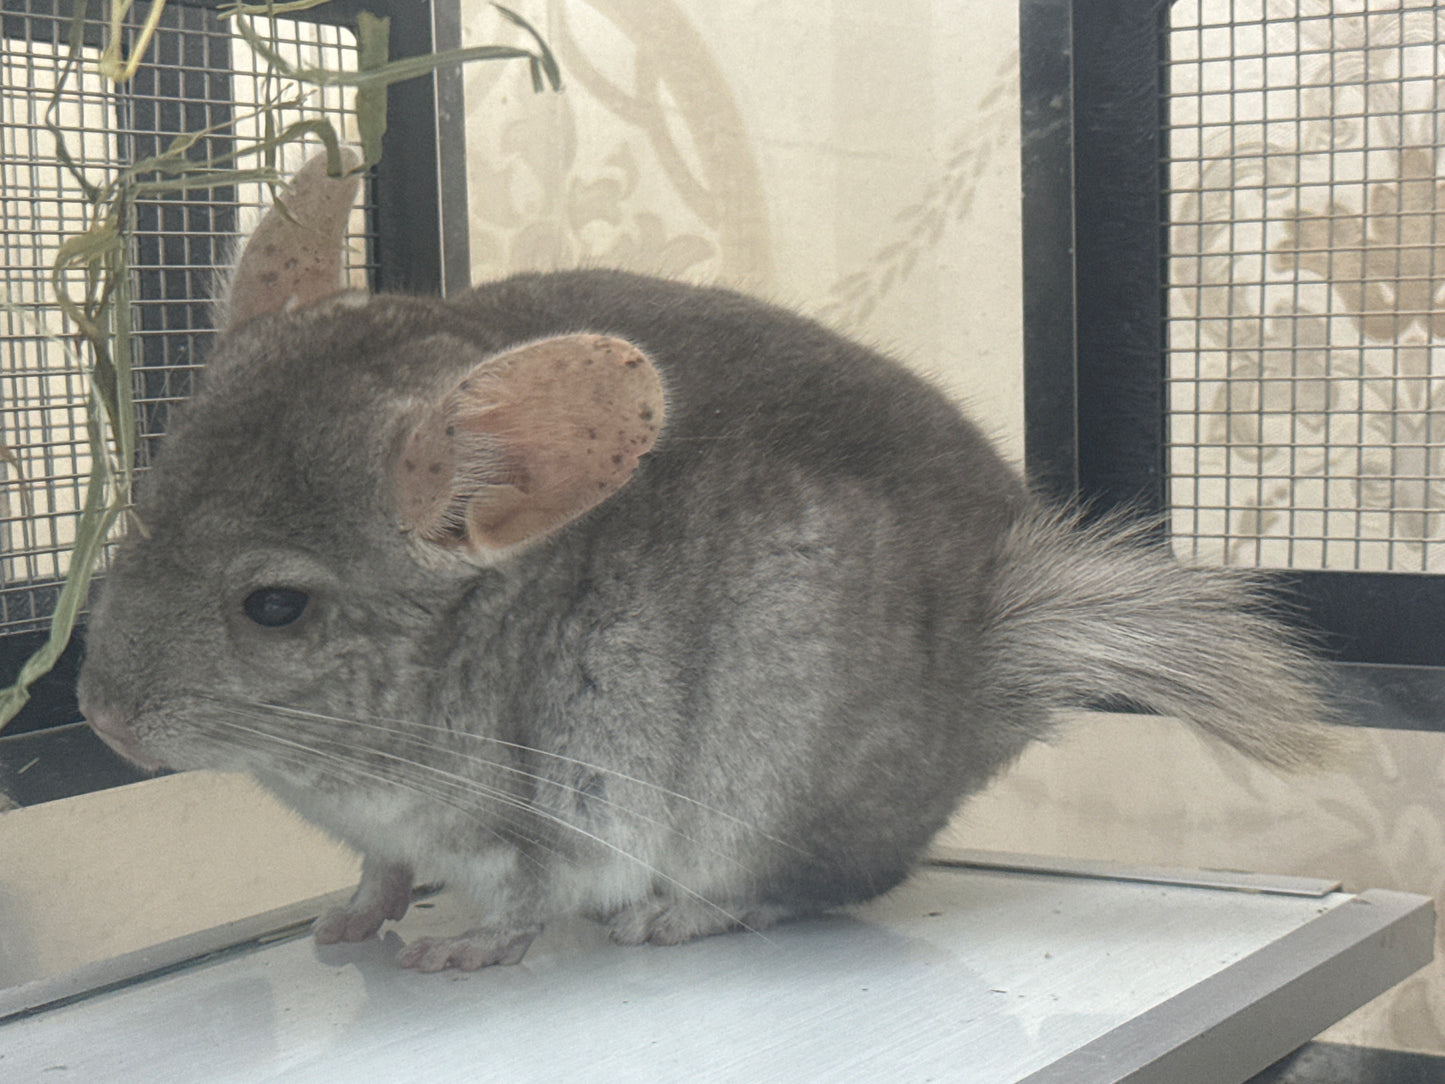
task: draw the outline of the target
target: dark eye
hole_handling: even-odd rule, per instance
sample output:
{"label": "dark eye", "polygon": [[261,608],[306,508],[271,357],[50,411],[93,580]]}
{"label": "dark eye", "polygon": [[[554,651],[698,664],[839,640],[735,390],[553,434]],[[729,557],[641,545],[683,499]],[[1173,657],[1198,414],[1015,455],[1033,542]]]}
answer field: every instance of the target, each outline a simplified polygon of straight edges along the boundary
{"label": "dark eye", "polygon": [[244,600],[243,607],[248,617],[258,625],[269,628],[283,627],[291,624],[301,617],[310,598],[304,591],[280,587],[266,587],[253,592]]}

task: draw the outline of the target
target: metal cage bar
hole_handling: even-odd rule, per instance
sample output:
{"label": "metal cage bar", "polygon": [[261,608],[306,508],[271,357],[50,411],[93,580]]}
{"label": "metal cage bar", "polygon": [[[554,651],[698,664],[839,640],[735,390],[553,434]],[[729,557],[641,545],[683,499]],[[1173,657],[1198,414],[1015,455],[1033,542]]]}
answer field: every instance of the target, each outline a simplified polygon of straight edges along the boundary
{"label": "metal cage bar", "polygon": [[[1180,204],[1191,194],[1173,164],[1199,154],[1177,112],[1177,56],[1171,55],[1171,4],[1158,0],[1026,0],[1022,6],[1025,274],[1027,455],[1031,472],[1052,492],[1099,509],[1124,505],[1156,516],[1204,504],[1209,471],[1181,472],[1176,453],[1200,443],[1180,407],[1180,382],[1170,368],[1190,346],[1171,339],[1190,327],[1181,317],[1178,283],[1171,289],[1171,246],[1183,253],[1177,232]],[[1445,729],[1445,633],[1437,619],[1445,604],[1445,577],[1416,571],[1298,567],[1270,570],[1290,618],[1319,637],[1326,654],[1336,660],[1344,709],[1360,723]],[[1419,234],[1393,238],[1399,260],[1416,259],[1440,242],[1434,218]],[[1206,27],[1224,46],[1256,38],[1230,37],[1236,20],[1216,20]],[[1061,421],[1060,390],[1074,387],[1076,417]],[[1425,471],[1400,471],[1396,486],[1436,481]],[[1258,250],[1258,238],[1236,223],[1232,242]],[[1223,192],[1245,182],[1224,155],[1217,169],[1232,172]],[[1064,209],[1056,206],[1066,167],[1072,184]],[[1401,327],[1420,320],[1408,307],[1393,315]],[[1237,359],[1245,346],[1237,337],[1220,348]],[[1067,107],[1055,100],[1061,79],[1070,87]],[[1426,428],[1424,442],[1432,447],[1445,437]],[[1383,32],[1375,26],[1373,47],[1382,48]],[[1059,267],[1070,268],[1072,282],[1062,282]],[[1298,396],[1299,380],[1280,382]],[[1236,123],[1255,122],[1239,108]],[[1052,37],[1035,36],[1042,23]]]}
{"label": "metal cage bar", "polygon": [[[79,505],[87,464],[80,440],[84,425],[79,367],[67,362],[63,345],[27,322],[23,302],[34,302],[40,276],[48,273],[45,245],[52,249],[70,226],[59,168],[53,163],[43,116],[58,65],[64,61],[73,8],[70,0],[1,0],[5,80],[0,201],[6,220],[2,258],[10,305],[0,317],[0,416],[0,433],[43,469],[25,470],[24,485],[40,487],[44,500],[21,501],[14,476],[0,472],[0,557],[0,684],[8,683],[45,636],[67,549],[67,519]],[[73,74],[63,124],[75,134],[77,158],[98,162],[127,162],[156,151],[181,131],[219,127],[194,153],[226,149],[225,125],[243,118],[258,99],[255,62],[215,13],[222,0],[171,0],[146,61],[129,84],[117,91]],[[468,261],[464,228],[443,239],[442,204],[455,222],[467,222],[461,73],[451,71],[394,85],[389,91],[389,125],[365,214],[368,262],[358,269],[376,289],[428,294],[466,281]],[[138,349],[134,390],[143,433],[138,466],[144,467],[171,405],[186,396],[208,348],[213,280],[235,235],[246,226],[241,209],[257,215],[265,194],[258,191],[191,193],[139,205],[132,259]],[[457,0],[401,4],[388,0],[337,0],[275,21],[278,45],[338,62],[354,51],[348,28],[362,9],[390,19],[390,54],[395,58],[458,45],[460,25]],[[57,668],[33,688],[31,702],[5,731],[6,738],[78,719],[74,690],[82,634],[78,633]],[[83,35],[87,49],[101,48],[101,14],[92,14]],[[327,110],[340,107],[339,97],[322,102]]]}

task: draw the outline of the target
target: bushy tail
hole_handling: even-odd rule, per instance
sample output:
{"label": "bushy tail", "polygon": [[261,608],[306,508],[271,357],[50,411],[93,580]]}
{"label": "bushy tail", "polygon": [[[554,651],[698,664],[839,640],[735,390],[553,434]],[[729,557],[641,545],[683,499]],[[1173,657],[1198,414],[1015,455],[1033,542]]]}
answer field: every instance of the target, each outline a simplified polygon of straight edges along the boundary
{"label": "bushy tail", "polygon": [[1146,709],[1185,720],[1252,757],[1277,766],[1300,767],[1326,762],[1333,746],[1320,668],[1296,633],[1272,618],[1257,576],[1234,569],[1184,567],[1142,527],[1112,520],[1085,526],[1072,514],[1043,511],[1023,516],[1004,541],[991,628],[992,664],[1010,692],[1053,710],[1080,708],[1103,699],[1123,697]]}

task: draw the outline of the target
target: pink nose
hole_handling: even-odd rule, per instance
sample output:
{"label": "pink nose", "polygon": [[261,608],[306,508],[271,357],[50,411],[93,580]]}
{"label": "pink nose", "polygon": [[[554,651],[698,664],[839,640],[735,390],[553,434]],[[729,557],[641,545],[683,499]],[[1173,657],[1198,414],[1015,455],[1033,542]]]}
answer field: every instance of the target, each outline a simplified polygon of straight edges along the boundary
{"label": "pink nose", "polygon": [[124,734],[124,729],[120,713],[104,707],[83,703],[80,708],[88,724],[100,735],[120,739]]}
{"label": "pink nose", "polygon": [[100,738],[114,751],[127,759],[141,763],[143,758],[135,745],[135,738],[125,727],[123,717],[120,712],[108,707],[82,701],[81,708],[87,722]]}

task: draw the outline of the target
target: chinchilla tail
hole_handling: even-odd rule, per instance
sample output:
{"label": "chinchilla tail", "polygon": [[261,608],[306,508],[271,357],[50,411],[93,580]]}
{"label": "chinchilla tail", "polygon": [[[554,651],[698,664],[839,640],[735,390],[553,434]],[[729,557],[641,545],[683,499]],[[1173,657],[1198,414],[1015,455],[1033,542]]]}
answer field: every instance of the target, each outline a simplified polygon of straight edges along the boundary
{"label": "chinchilla tail", "polygon": [[1114,518],[1086,524],[1076,514],[1041,510],[1021,517],[1004,540],[989,639],[998,687],[1058,712],[1121,698],[1150,711],[1182,719],[1259,761],[1294,769],[1328,762],[1337,746],[1323,689],[1322,670],[1302,636],[1273,617],[1258,576],[1241,570],[1183,566],[1153,535],[1149,527]]}

